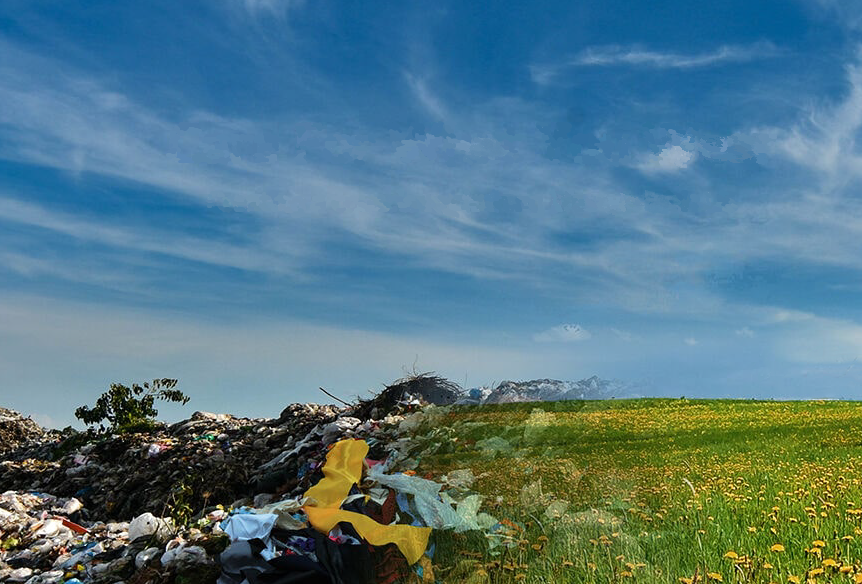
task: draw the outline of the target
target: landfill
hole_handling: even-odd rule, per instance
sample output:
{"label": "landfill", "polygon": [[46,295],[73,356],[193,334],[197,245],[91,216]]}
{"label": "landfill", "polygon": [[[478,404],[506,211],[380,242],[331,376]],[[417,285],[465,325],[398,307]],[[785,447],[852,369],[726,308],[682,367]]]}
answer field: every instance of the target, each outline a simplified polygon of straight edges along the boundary
{"label": "landfill", "polygon": [[439,482],[416,475],[411,457],[411,431],[438,405],[452,404],[463,397],[459,387],[437,376],[421,375],[396,382],[371,399],[340,407],[331,405],[291,404],[274,419],[253,419],[197,411],[185,421],[144,432],[107,434],[47,431],[12,410],[0,410],[0,581],[32,584],[81,583],[285,584],[294,582],[348,584],[412,582],[433,582],[433,530],[485,531],[491,541],[498,521],[480,510],[483,500],[470,490],[474,478],[469,468],[453,472]]}

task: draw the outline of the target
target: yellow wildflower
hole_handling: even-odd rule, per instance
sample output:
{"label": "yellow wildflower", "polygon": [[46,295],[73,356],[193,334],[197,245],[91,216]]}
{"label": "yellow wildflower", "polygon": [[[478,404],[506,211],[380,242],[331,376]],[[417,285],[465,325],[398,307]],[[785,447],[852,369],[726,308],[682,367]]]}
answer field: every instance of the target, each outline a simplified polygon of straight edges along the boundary
{"label": "yellow wildflower", "polygon": [[785,547],[781,544],[779,543],[775,543],[777,544],[772,545],[770,549],[770,551],[775,552],[783,552],[785,551]]}
{"label": "yellow wildflower", "polygon": [[721,574],[717,572],[711,572],[707,574],[708,578],[719,582],[723,582],[723,578]]}
{"label": "yellow wildflower", "polygon": [[734,551],[729,551],[723,556],[726,558],[732,559],[736,559],[738,558],[738,554]]}

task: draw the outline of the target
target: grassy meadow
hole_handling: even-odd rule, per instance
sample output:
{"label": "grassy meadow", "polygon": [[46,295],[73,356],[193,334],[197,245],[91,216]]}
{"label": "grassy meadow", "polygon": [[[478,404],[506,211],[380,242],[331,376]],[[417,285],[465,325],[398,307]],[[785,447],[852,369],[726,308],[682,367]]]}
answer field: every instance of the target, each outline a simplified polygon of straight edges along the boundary
{"label": "grassy meadow", "polygon": [[692,584],[696,582],[862,582],[862,402],[774,402],[728,400],[645,399],[442,408],[428,415],[417,434],[423,437],[413,454],[418,462],[417,473],[437,475],[469,467],[477,477],[473,488],[485,496],[483,508],[502,522],[494,535],[435,533],[435,579],[447,582],[651,582]]}

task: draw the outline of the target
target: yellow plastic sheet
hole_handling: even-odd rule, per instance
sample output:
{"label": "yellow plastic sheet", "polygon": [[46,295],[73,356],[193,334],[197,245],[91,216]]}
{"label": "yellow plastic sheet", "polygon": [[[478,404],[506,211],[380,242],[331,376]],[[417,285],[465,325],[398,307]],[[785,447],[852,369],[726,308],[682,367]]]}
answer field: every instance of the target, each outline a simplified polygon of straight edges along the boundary
{"label": "yellow plastic sheet", "polygon": [[352,485],[361,481],[364,460],[368,452],[369,448],[365,441],[348,439],[336,442],[327,454],[326,461],[322,470],[324,478],[305,492],[305,496],[312,500],[308,504],[313,504],[319,507],[339,507],[348,495]]}
{"label": "yellow plastic sheet", "polygon": [[360,536],[373,545],[379,546],[394,542],[411,565],[424,555],[432,528],[423,528],[406,525],[383,525],[362,514],[343,510],[336,508],[321,508],[307,507],[305,511],[311,524],[320,531],[327,533],[340,522],[349,522]]}
{"label": "yellow plastic sheet", "polygon": [[323,533],[328,533],[340,522],[350,523],[360,536],[373,545],[377,546],[392,543],[396,544],[409,563],[413,564],[421,558],[426,548],[431,529],[404,525],[383,525],[364,515],[340,509],[341,502],[347,497],[353,484],[360,482],[363,468],[363,462],[368,450],[368,445],[362,440],[343,440],[336,443],[328,453],[323,470],[324,478],[306,491],[305,496],[310,500],[303,508],[312,526]]}

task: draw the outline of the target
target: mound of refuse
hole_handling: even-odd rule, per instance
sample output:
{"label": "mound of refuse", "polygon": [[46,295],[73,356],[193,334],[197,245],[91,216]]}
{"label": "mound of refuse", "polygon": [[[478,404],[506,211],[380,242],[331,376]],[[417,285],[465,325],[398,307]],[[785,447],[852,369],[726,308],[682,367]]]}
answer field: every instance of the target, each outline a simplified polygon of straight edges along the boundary
{"label": "mound of refuse", "polygon": [[24,445],[39,441],[45,434],[45,430],[28,417],[25,417],[15,411],[0,407],[0,455],[4,455],[19,448]]}
{"label": "mound of refuse", "polygon": [[314,583],[433,582],[431,532],[435,529],[485,531],[491,539],[500,526],[493,517],[480,511],[482,498],[469,490],[474,477],[469,469],[451,472],[438,482],[416,475],[412,433],[423,424],[434,426],[433,402],[450,403],[457,398],[457,386],[439,378],[424,377],[398,381],[376,397],[345,407],[293,403],[275,419],[250,419],[198,411],[185,421],[146,432],[115,435],[74,435],[46,443],[43,435],[0,458],[0,581],[46,584],[87,582],[139,584],[165,582],[237,584],[304,582]]}

